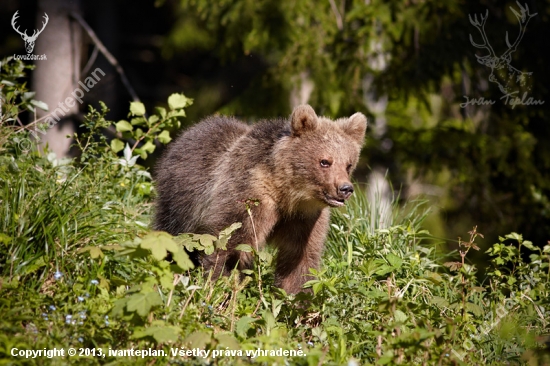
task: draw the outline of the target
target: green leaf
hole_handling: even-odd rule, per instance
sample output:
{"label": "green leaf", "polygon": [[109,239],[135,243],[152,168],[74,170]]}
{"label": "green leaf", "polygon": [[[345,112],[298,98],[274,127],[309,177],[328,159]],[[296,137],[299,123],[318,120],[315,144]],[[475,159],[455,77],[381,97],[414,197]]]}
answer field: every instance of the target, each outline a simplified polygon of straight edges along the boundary
{"label": "green leaf", "polygon": [[268,332],[272,329],[274,329],[277,325],[277,324],[276,320],[271,311],[270,311],[266,309],[262,312],[261,316],[265,323],[266,329]]}
{"label": "green leaf", "polygon": [[518,241],[521,242],[523,240],[522,235],[518,234],[514,232],[504,236],[509,239],[513,239]]}
{"label": "green leaf", "polygon": [[284,300],[274,299],[272,301],[272,310],[275,317],[276,317],[279,315],[281,308],[285,301]]}
{"label": "green leaf", "polygon": [[171,110],[179,109],[183,108],[187,105],[188,101],[188,99],[185,95],[177,93],[173,93],[175,94],[170,95],[168,99],[168,103]]}
{"label": "green leaf", "polygon": [[315,280],[310,280],[304,283],[303,287],[306,288],[312,287],[314,283],[315,284],[321,282],[317,279],[313,279]]}
{"label": "green leaf", "polygon": [[34,97],[36,93],[37,92],[25,92],[21,95],[21,99],[24,101],[26,101]]}
{"label": "green leaf", "polygon": [[164,130],[157,136],[158,140],[162,143],[165,144],[169,143],[172,139],[168,130]]}
{"label": "green leaf", "polygon": [[467,311],[471,313],[476,316],[481,316],[485,314],[486,312],[483,308],[478,305],[473,303],[467,302],[465,307]]}
{"label": "green leaf", "polygon": [[407,319],[408,318],[406,314],[400,310],[396,310],[394,314],[394,318],[396,322],[399,322],[404,323]]}
{"label": "green leaf", "polygon": [[160,262],[163,264],[158,266],[162,268],[163,269],[155,271],[157,272],[157,279],[161,288],[169,290],[173,290],[174,288],[174,284],[173,271],[172,271],[166,267],[171,266],[166,262]]}
{"label": "green leaf", "polygon": [[338,292],[334,286],[330,283],[326,283],[325,285],[328,290],[334,294],[338,294]]}
{"label": "green leaf", "polygon": [[384,299],[388,298],[388,293],[375,288],[373,288],[367,292],[367,296],[370,298],[377,299]]}
{"label": "green leaf", "polygon": [[143,317],[147,316],[151,310],[151,308],[155,306],[159,306],[163,304],[162,300],[157,292],[149,292],[147,293],[138,293],[131,295],[128,299],[126,308],[130,312],[137,312],[137,314]]}
{"label": "green leaf", "polygon": [[247,333],[250,328],[251,328],[251,324],[255,322],[257,320],[248,316],[244,316],[237,321],[236,326],[236,334],[243,338],[247,338]]}
{"label": "green leaf", "polygon": [[181,269],[185,270],[192,269],[195,267],[193,263],[186,252],[182,250],[177,252],[172,255],[172,258]]}
{"label": "green leaf", "polygon": [[110,145],[112,150],[116,153],[117,153],[123,150],[125,146],[125,145],[121,140],[117,139],[113,139]]}
{"label": "green leaf", "polygon": [[313,284],[312,288],[314,295],[316,295],[322,290],[323,286],[324,286],[322,282],[318,282],[314,284]]}
{"label": "green leaf", "polygon": [[12,238],[9,236],[3,233],[0,233],[0,243],[9,244],[11,242]]}
{"label": "green leaf", "polygon": [[143,116],[145,113],[145,106],[140,102],[131,102],[130,105],[130,111],[132,115],[139,116]]}
{"label": "green leaf", "polygon": [[536,251],[537,249],[532,243],[531,241],[527,241],[527,240],[523,242],[522,245],[529,249],[533,251]]}
{"label": "green leaf", "polygon": [[[3,84],[7,86],[15,86],[15,84],[13,82],[3,79],[1,81],[0,79],[0,84]],[[0,63],[1,65],[1,61]]]}
{"label": "green leaf", "polygon": [[125,120],[121,120],[115,124],[117,132],[124,132],[131,131],[133,130],[133,126],[127,121]]}
{"label": "green leaf", "polygon": [[155,108],[157,113],[159,114],[162,119],[165,119],[166,117],[166,109],[162,107],[157,107]]}
{"label": "green leaf", "polygon": [[115,301],[113,306],[110,312],[110,315],[116,317],[121,317],[124,315],[126,306],[128,301],[128,299],[127,298],[123,298]]}
{"label": "green leaf", "polygon": [[218,347],[223,348],[227,348],[231,350],[237,350],[241,349],[240,343],[238,342],[232,334],[226,333],[222,333],[220,334],[216,334],[215,337],[218,342]]}
{"label": "green leaf", "polygon": [[149,117],[148,124],[149,125],[151,125],[157,122],[158,122],[159,118],[157,115],[152,115]]}
{"label": "green leaf", "polygon": [[45,111],[48,111],[49,109],[48,105],[44,102],[40,101],[37,101],[33,99],[29,102],[36,107],[41,109]]}
{"label": "green leaf", "polygon": [[442,277],[438,273],[434,272],[425,272],[424,277],[438,285],[444,281]]}
{"label": "green leaf", "polygon": [[147,152],[149,153],[153,153],[156,147],[152,142],[153,141],[147,141],[141,148],[142,150]]}
{"label": "green leaf", "polygon": [[214,241],[218,239],[214,236],[209,234],[200,234],[195,237],[199,240],[199,241],[203,247],[213,246]]}
{"label": "green leaf", "polygon": [[138,154],[139,154],[142,159],[145,160],[146,160],[148,155],[146,151],[140,148],[137,148],[133,151]]}
{"label": "green leaf", "polygon": [[236,230],[238,229],[243,225],[239,222],[233,224],[227,228],[222,230],[219,235],[218,240],[216,240],[216,248],[225,250],[227,249],[226,247],[228,242],[231,237],[231,234]]}
{"label": "green leaf", "polygon": [[[195,235],[194,237],[196,241],[197,239],[202,247],[203,248],[198,248],[204,250],[205,254],[209,255],[212,254],[215,248],[214,243],[217,239],[217,238],[209,234],[202,234],[200,235]],[[193,246],[187,246],[184,242],[185,247],[189,250],[191,250]]]}
{"label": "green leaf", "polygon": [[153,232],[146,235],[143,239],[140,245],[142,249],[149,249],[155,259],[159,261],[165,259],[167,255],[167,251],[174,253],[178,253],[179,248],[175,241],[173,240],[171,235],[165,232]]}
{"label": "green leaf", "polygon": [[390,363],[393,359],[394,358],[392,350],[389,350],[381,357],[377,360],[376,364],[381,365],[385,365]]}
{"label": "green leaf", "polygon": [[394,267],[387,265],[384,264],[377,269],[375,273],[380,276],[382,276],[393,271],[394,269]]}
{"label": "green leaf", "polygon": [[430,300],[430,303],[438,306],[439,307],[448,307],[449,305],[449,304],[448,300],[442,297],[437,296],[433,296]]}
{"label": "green leaf", "polygon": [[374,261],[372,260],[366,263],[362,263],[358,268],[360,270],[367,276],[369,277],[375,272],[378,267],[378,264]]}
{"label": "green leaf", "polygon": [[95,246],[87,246],[83,248],[82,248],[77,251],[79,253],[89,252],[91,258],[95,259],[104,257],[104,255],[102,251],[99,247]]}
{"label": "green leaf", "polygon": [[225,237],[229,237],[234,231],[242,227],[242,225],[240,222],[236,222],[229,226],[229,227],[222,230],[219,235],[219,238]]}
{"label": "green leaf", "polygon": [[179,245],[184,247],[187,251],[192,251],[196,248],[202,248],[202,247],[199,242],[198,244],[198,239],[194,239],[192,235],[190,234],[181,234],[173,238]]}
{"label": "green leaf", "polygon": [[399,257],[391,253],[388,253],[388,254],[386,257],[391,266],[397,269],[399,269],[402,265],[403,260]]}
{"label": "green leaf", "polygon": [[235,249],[236,250],[249,253],[249,252],[253,252],[253,248],[248,244],[240,244],[236,246]]}
{"label": "green leaf", "polygon": [[137,128],[134,132],[134,136],[132,136],[136,139],[138,139],[144,135],[144,133],[142,129],[141,128]]}
{"label": "green leaf", "polygon": [[131,338],[134,339],[139,339],[149,337],[151,337],[158,343],[176,342],[181,331],[180,327],[172,326],[151,326],[143,330],[135,331]]}
{"label": "green leaf", "polygon": [[186,115],[185,110],[181,109],[177,109],[179,110],[174,110],[169,112],[167,116],[167,118],[181,117],[185,117]]}
{"label": "green leaf", "polygon": [[207,345],[211,343],[211,334],[203,331],[195,331],[185,338],[183,342],[184,344],[188,344],[188,348],[196,348],[205,349]]}
{"label": "green leaf", "polygon": [[103,258],[103,252],[100,248],[96,247],[90,247],[90,257],[94,258],[92,259]]}
{"label": "green leaf", "polygon": [[269,264],[270,264],[273,258],[272,254],[267,251],[260,251],[259,253],[259,257],[261,261],[266,263]]}
{"label": "green leaf", "polygon": [[133,125],[147,125],[147,122],[145,118],[143,117],[135,117],[137,118],[132,118],[130,122]]}
{"label": "green leaf", "polygon": [[22,274],[26,274],[24,275],[30,274],[34,272],[40,268],[45,266],[46,264],[44,258],[45,257],[39,257],[38,259],[32,262],[32,264],[26,266]]}

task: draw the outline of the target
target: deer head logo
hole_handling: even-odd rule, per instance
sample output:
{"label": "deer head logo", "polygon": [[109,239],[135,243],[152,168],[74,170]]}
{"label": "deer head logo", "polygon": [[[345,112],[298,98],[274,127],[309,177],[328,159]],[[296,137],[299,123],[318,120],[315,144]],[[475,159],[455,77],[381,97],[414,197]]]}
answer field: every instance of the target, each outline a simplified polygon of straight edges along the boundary
{"label": "deer head logo", "polygon": [[537,15],[537,13],[531,15],[526,3],[524,7],[517,1],[521,14],[517,12],[514,8],[509,7],[518,20],[519,24],[519,35],[512,45],[510,44],[507,31],[505,40],[508,48],[500,57],[496,54],[490,44],[484,29],[488,16],[488,9],[483,17],[481,14],[479,22],[476,14],[473,19],[469,14],[470,23],[480,31],[483,42],[482,44],[475,43],[470,33],[470,41],[474,47],[487,50],[489,54],[485,56],[480,56],[476,55],[477,61],[481,64],[490,68],[491,70],[489,81],[497,83],[502,93],[509,95],[517,92],[526,87],[530,88],[529,82],[532,72],[523,72],[515,68],[511,64],[511,54],[516,51],[518,46],[524,35],[527,25],[531,18]]}
{"label": "deer head logo", "polygon": [[19,34],[20,34],[25,43],[25,46],[27,53],[32,53],[37,38],[45,28],[47,24],[49,19],[47,14],[45,13],[44,17],[45,21],[41,23],[44,24],[43,25],[41,30],[34,30],[33,34],[30,36],[27,35],[27,29],[23,32],[19,31],[19,27],[16,28],[16,20],[19,16],[17,10],[16,13],[13,15],[11,23],[14,30]]}

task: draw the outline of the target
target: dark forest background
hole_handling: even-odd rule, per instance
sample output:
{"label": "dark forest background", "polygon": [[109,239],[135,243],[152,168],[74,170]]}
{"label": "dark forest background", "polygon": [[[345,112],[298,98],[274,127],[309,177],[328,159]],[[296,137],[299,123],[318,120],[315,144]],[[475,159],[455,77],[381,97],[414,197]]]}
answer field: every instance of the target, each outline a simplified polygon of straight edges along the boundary
{"label": "dark forest background", "polygon": [[[230,0],[211,2],[203,0],[129,1],[5,0],[0,3],[0,57],[26,53],[22,39],[11,26],[12,15],[19,10],[18,26],[31,32],[41,25],[43,13],[49,13],[49,23],[37,40],[35,54],[46,53],[49,61],[39,61],[29,81],[31,90],[37,90],[36,100],[46,100],[65,82],[53,72],[38,74],[39,68],[68,68],[55,60],[67,60],[65,49],[70,49],[74,62],[69,67],[69,82],[86,78],[85,71],[100,67],[107,74],[85,97],[86,103],[98,106],[100,99],[110,107],[109,119],[124,119],[132,97],[117,72],[71,13],[81,16],[122,67],[138,98],[149,108],[164,103],[169,95],[178,91],[195,100],[188,110],[186,121],[189,125],[212,113],[233,114],[251,122],[266,117],[288,116],[296,104],[309,102],[319,114],[335,117],[348,116],[359,110],[369,116],[367,144],[355,179],[366,184],[375,171],[391,181],[390,196],[399,194],[402,199],[427,198],[431,213],[424,225],[436,236],[451,239],[463,236],[476,224],[487,245],[496,242],[498,233],[517,231],[541,248],[550,238],[550,122],[548,118],[550,74],[548,64],[550,1],[418,1],[332,0],[328,1]],[[487,49],[473,47],[483,42],[481,32],[470,22],[488,14],[484,30],[496,57],[503,67],[493,73],[507,91],[523,98],[522,106],[506,103],[505,93],[491,77]],[[64,137],[63,126],[74,129],[86,108],[82,107],[48,132],[50,147]],[[518,44],[522,8],[532,15]],[[461,107],[468,99],[495,103]],[[69,48],[63,48],[64,38],[72,42]],[[68,28],[55,27],[64,19]],[[36,118],[29,112],[25,123]]]}

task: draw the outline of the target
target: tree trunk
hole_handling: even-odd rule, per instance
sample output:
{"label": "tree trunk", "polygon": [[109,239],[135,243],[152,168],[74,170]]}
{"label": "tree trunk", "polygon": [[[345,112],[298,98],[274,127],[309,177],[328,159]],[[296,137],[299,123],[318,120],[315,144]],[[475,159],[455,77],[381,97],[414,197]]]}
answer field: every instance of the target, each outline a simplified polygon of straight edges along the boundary
{"label": "tree trunk", "polygon": [[79,1],[63,0],[38,0],[37,28],[41,29],[44,13],[48,14],[49,22],[36,41],[35,53],[39,55],[45,54],[48,60],[37,60],[32,79],[33,88],[36,92],[35,99],[45,102],[49,107],[49,111],[37,110],[37,118],[47,122],[47,131],[44,135],[36,134],[42,148],[47,146],[60,158],[68,156],[72,139],[65,136],[73,134],[76,130],[76,120],[80,105],[76,103],[64,103],[75,88],[80,78],[82,39],[82,32],[77,22],[70,18],[70,11],[80,12]]}

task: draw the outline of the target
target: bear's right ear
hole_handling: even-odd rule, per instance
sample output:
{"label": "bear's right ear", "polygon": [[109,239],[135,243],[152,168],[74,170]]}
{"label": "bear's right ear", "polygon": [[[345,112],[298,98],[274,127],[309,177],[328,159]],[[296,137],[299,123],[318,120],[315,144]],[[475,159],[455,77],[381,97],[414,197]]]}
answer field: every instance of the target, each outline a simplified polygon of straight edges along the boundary
{"label": "bear's right ear", "polygon": [[299,136],[303,133],[307,131],[312,131],[316,129],[318,122],[318,118],[313,108],[309,105],[300,105],[295,108],[291,116],[291,127],[293,135]]}

